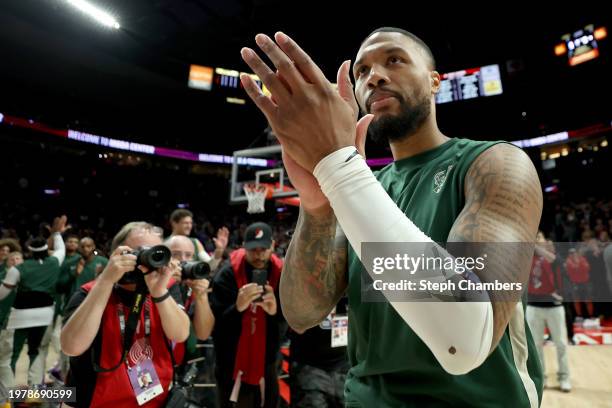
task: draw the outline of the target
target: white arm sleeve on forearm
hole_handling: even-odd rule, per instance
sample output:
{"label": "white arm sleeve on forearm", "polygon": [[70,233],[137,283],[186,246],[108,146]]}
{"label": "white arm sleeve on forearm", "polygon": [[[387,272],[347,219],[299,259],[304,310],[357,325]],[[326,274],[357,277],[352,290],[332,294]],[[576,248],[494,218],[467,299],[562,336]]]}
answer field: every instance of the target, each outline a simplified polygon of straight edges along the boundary
{"label": "white arm sleeve on forearm", "polygon": [[[3,281],[3,283],[13,286],[17,285],[20,279],[20,274],[19,270],[15,267],[11,267],[7,272]],[[8,296],[14,288],[10,288],[1,283],[0,288],[0,300],[2,300]]]}
{"label": "white arm sleeve on forearm", "polygon": [[[354,155],[355,147],[345,147],[327,156],[316,165],[314,172],[323,192],[329,200],[336,217],[353,249],[361,260],[361,243],[366,242],[433,242],[398,207],[389,196],[375,177],[363,158],[359,155]],[[464,374],[479,366],[487,357],[491,346],[493,331],[493,310],[490,302],[390,302],[395,310],[429,348],[445,370],[454,375]]]}
{"label": "white arm sleeve on forearm", "polygon": [[57,232],[53,234],[53,240],[54,244],[53,245],[54,251],[52,255],[58,259],[60,265],[62,264],[65,258],[65,245],[62,237],[60,233],[58,232]]}

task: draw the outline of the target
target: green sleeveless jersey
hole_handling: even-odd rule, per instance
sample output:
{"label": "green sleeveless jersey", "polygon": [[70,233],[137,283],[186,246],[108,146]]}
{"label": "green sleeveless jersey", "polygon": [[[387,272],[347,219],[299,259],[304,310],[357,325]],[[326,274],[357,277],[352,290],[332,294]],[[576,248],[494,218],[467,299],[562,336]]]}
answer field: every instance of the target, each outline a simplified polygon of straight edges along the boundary
{"label": "green sleeveless jersey", "polygon": [[[439,364],[432,353],[397,313],[389,303],[361,302],[361,290],[360,277],[364,267],[349,245],[349,331],[348,354],[351,365],[345,387],[346,407],[482,407],[535,408],[541,403],[543,379],[535,345],[526,323],[523,304],[519,303],[507,329],[498,346],[481,366],[464,375],[455,376],[447,373]],[[471,164],[478,155],[498,142],[482,142],[463,139],[451,139],[439,147],[390,164],[377,173],[377,178],[398,207],[426,234],[435,242],[446,242],[450,229],[464,206],[464,179]]]}
{"label": "green sleeveless jersey", "polygon": [[192,261],[198,261],[200,260],[199,255],[199,251],[197,243],[197,238],[189,237],[187,237],[191,240],[194,247],[194,253],[192,259]]}
{"label": "green sleeveless jersey", "polygon": [[29,259],[16,267],[20,272],[20,277],[18,287],[18,292],[43,292],[55,297],[56,291],[56,286],[60,273],[60,265],[58,259],[52,256],[49,256],[41,262],[33,259]]}

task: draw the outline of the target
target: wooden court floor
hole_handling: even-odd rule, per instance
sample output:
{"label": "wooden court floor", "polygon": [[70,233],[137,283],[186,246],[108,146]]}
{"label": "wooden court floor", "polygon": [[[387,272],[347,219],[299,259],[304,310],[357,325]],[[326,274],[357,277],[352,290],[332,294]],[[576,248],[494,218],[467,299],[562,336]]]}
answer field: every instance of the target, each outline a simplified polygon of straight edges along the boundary
{"label": "wooden court floor", "polygon": [[546,345],[544,349],[548,381],[544,394],[542,408],[612,408],[612,345],[580,346],[569,346],[569,361],[571,381],[573,388],[569,394],[559,391],[556,377],[557,363],[554,345]]}
{"label": "wooden court floor", "polygon": [[[548,388],[545,389],[542,408],[612,408],[612,345],[602,346],[569,346],[569,356],[570,372],[573,388],[569,394],[559,391],[556,376],[556,370],[557,366],[554,346],[551,344],[544,347],[548,376]],[[27,356],[25,348],[17,364],[17,384],[23,384],[27,382]],[[58,356],[51,350],[48,357],[48,364],[53,364]]]}

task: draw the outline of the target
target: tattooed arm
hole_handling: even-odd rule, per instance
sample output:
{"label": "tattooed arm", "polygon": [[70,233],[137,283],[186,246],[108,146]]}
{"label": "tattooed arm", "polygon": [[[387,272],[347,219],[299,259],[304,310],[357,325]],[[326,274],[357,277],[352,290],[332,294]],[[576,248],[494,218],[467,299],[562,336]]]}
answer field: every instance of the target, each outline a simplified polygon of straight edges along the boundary
{"label": "tattooed arm", "polygon": [[283,313],[287,321],[292,328],[300,333],[322,321],[330,312],[337,303],[345,291],[347,286],[346,267],[347,247],[346,239],[339,229],[334,213],[330,210],[327,214],[314,216],[300,209],[299,219],[285,258],[284,266],[280,282],[280,296]]}
{"label": "tattooed arm", "polygon": [[[466,204],[450,231],[447,242],[484,242],[482,249],[489,255],[485,269],[477,273],[482,281],[492,281],[496,279],[506,282],[520,282],[526,287],[530,271],[532,254],[525,250],[525,246],[509,244],[501,247],[500,242],[511,243],[534,243],[541,215],[543,202],[541,188],[537,173],[530,159],[522,150],[507,144],[498,144],[483,152],[472,164],[465,178],[465,190]],[[494,317],[493,338],[490,350],[495,349],[504,332],[515,309],[516,301],[495,301],[496,296],[490,292]]]}

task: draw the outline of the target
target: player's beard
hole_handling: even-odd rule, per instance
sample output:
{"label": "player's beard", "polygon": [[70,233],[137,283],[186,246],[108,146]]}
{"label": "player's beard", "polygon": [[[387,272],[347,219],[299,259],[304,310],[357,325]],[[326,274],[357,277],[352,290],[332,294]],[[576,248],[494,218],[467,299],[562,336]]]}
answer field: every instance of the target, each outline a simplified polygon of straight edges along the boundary
{"label": "player's beard", "polygon": [[400,105],[400,112],[396,115],[388,114],[384,114],[372,121],[367,130],[369,138],[377,143],[382,142],[388,143],[392,141],[398,141],[409,137],[417,131],[431,113],[430,99],[422,95],[414,104],[408,104],[403,97],[401,99],[398,94],[398,101]]}

